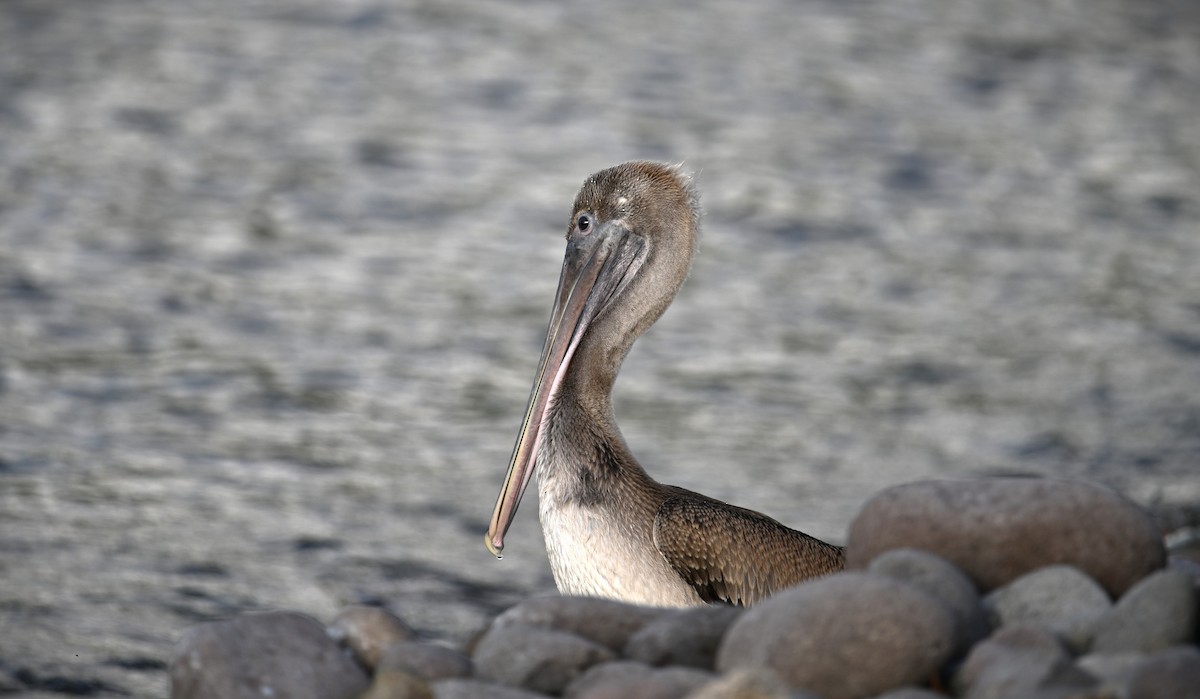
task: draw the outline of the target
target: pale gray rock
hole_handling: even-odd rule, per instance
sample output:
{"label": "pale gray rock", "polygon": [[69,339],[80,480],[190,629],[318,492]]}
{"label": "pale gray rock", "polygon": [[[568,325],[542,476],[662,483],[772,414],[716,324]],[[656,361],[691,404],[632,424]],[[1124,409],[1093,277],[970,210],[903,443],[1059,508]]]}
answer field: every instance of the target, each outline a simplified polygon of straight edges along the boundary
{"label": "pale gray rock", "polygon": [[726,631],[743,612],[742,608],[726,606],[702,606],[693,608],[666,612],[647,623],[630,637],[623,650],[625,657],[651,665],[680,665],[709,670],[713,668],[718,647]]}
{"label": "pale gray rock", "polygon": [[1092,649],[1097,652],[1143,651],[1151,652],[1195,640],[1197,617],[1197,594],[1188,575],[1176,569],[1166,569],[1147,577],[1121,597],[1111,611],[1099,621]]}
{"label": "pale gray rock", "polygon": [[1090,576],[1115,598],[1166,562],[1162,538],[1148,514],[1119,494],[1095,483],[1041,478],[1000,478],[917,482],[888,488],[868,501],[851,525],[847,548],[847,568],[865,568],[877,555],[894,548],[918,548],[933,552],[962,569],[986,593],[1036,569],[1057,563],[1075,566]]}
{"label": "pale gray rock", "polygon": [[983,599],[992,626],[997,627],[1027,624],[1042,625],[1054,631],[1073,649],[1084,650],[1090,643],[1097,625],[1113,605],[1107,594],[1096,582],[1074,567],[1062,565],[1053,565],[1033,571],[992,592]]}
{"label": "pale gray rock", "polygon": [[954,617],[956,630],[955,653],[964,653],[976,642],[990,634],[990,629],[978,590],[968,577],[959,569],[944,559],[929,552],[912,549],[896,549],[884,553],[871,562],[868,569],[870,573],[888,577],[917,587],[942,603]]}
{"label": "pale gray rock", "polygon": [[955,674],[953,682],[956,695],[969,699],[1003,699],[1059,691],[1071,691],[1090,688],[1096,684],[1096,679],[1072,665],[1070,656],[1061,642],[1048,630],[1039,626],[1015,625],[1002,628],[986,640],[974,646],[962,665]]}
{"label": "pale gray rock", "polygon": [[792,687],[805,689],[828,699],[856,699],[922,680],[938,669],[953,651],[955,628],[952,615],[944,606],[919,589],[892,579],[860,573],[842,573],[788,589],[748,610],[728,631],[718,652],[716,668],[722,672],[745,668],[768,667]]}
{"label": "pale gray rock", "polygon": [[546,596],[527,599],[503,612],[492,623],[493,628],[516,624],[554,629],[569,632],[592,640],[618,652],[625,646],[631,635],[647,623],[667,611],[661,608],[639,606],[612,600],[592,597]]}
{"label": "pale gray rock", "polygon": [[616,655],[612,650],[591,640],[564,631],[510,623],[490,629],[476,645],[473,658],[477,675],[480,679],[551,694],[559,693],[576,678],[593,665],[615,659]]}
{"label": "pale gray rock", "polygon": [[1134,673],[1129,686],[1129,699],[1200,699],[1200,650],[1193,646],[1177,646],[1157,652],[1140,665]]}
{"label": "pale gray rock", "polygon": [[416,632],[396,615],[381,607],[373,606],[351,606],[342,610],[328,627],[327,632],[330,637],[349,648],[357,659],[368,669],[375,668],[382,652],[387,646],[404,641],[415,640]]}
{"label": "pale gray rock", "polygon": [[383,650],[377,668],[377,672],[388,670],[403,671],[427,681],[470,676],[473,670],[471,658],[463,652],[435,644],[409,641],[392,644]]}
{"label": "pale gray rock", "polygon": [[271,696],[293,699],[350,699],[364,693],[370,680],[353,658],[328,636],[320,624],[308,616],[290,612],[246,613],[227,620],[200,624],[187,630],[176,648],[170,671],[172,699],[260,699]]}
{"label": "pale gray rock", "polygon": [[476,679],[456,679],[437,680],[431,684],[435,699],[546,699],[549,695],[541,693],[484,681]]}
{"label": "pale gray rock", "polygon": [[563,693],[564,699],[677,699],[708,683],[713,677],[712,673],[692,668],[654,668],[639,662],[625,660],[605,663],[594,666],[569,685]]}

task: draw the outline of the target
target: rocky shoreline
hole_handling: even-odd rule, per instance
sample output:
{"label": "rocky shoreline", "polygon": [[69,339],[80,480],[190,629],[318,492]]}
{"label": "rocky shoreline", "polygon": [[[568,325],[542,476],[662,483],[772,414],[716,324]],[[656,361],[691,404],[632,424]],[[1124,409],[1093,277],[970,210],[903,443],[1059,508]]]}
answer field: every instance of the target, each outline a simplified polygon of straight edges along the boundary
{"label": "rocky shoreline", "polygon": [[173,648],[186,627],[254,612],[301,610],[327,625],[348,605],[385,605],[427,640],[457,647],[511,606],[554,587],[532,506],[514,523],[504,561],[493,560],[480,543],[522,416],[562,258],[564,211],[586,174],[633,158],[680,162],[697,175],[705,213],[700,253],[679,298],[633,351],[616,387],[616,413],[627,441],[653,478],[759,511],[824,540],[844,544],[850,520],[878,490],[913,480],[1006,474],[1086,478],[1113,488],[1153,512],[1163,533],[1200,524],[1200,4],[1193,1],[764,0],[752,3],[619,0],[501,3],[485,0],[7,0],[0,5],[0,696],[164,698]]}
{"label": "rocky shoreline", "polygon": [[1169,557],[1147,512],[1113,492],[1089,482],[1020,478],[918,482],[887,489],[871,500],[850,526],[846,571],[792,587],[750,609],[716,606],[676,609],[648,608],[597,598],[533,597],[503,612],[461,649],[422,641],[404,621],[382,607],[345,608],[328,627],[295,611],[252,614],[192,627],[179,644],[171,667],[172,699],[279,697],[325,699],[534,699],[541,696],[580,699],[922,699],[951,696],[969,699],[1185,699],[1200,696],[1200,562],[1184,555]]}

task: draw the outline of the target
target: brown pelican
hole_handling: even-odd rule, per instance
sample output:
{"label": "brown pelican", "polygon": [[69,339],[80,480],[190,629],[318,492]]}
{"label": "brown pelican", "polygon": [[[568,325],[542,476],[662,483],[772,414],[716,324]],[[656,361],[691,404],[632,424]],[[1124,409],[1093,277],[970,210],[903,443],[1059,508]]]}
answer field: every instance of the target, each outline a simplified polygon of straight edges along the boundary
{"label": "brown pelican", "polygon": [[646,605],[683,606],[715,602],[749,605],[784,587],[843,568],[843,550],[785,526],[764,515],[651,479],[634,457],[617,427],[610,395],[619,367],[633,343],[665,311],[688,274],[699,227],[699,199],[690,179],[676,167],[649,162],[630,162],[595,173],[585,181],[575,200],[567,233],[567,248],[543,351],[524,419],[486,537],[486,545],[497,558],[524,491],[536,470],[542,525],[554,578],[561,593],[613,598]]}

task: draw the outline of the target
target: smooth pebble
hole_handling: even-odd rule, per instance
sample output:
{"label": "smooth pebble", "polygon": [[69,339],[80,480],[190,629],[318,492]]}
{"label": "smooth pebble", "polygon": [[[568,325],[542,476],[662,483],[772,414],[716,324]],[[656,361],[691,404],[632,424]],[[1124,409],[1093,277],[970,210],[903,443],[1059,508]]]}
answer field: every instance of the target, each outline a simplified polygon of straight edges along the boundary
{"label": "smooth pebble", "polygon": [[1027,695],[1050,688],[1085,689],[1095,685],[1095,679],[1072,664],[1070,656],[1060,640],[1044,627],[1029,625],[1019,625],[1002,628],[986,640],[974,646],[962,665],[955,674],[953,682],[957,695],[969,699],[1005,699]]}
{"label": "smooth pebble", "polygon": [[1129,689],[1129,699],[1200,699],[1200,650],[1193,646],[1176,646],[1154,654],[1135,670]]}
{"label": "smooth pebble", "polygon": [[952,653],[955,634],[954,618],[945,607],[925,593],[909,585],[887,578],[861,573],[842,573],[790,588],[748,610],[729,629],[718,652],[716,667],[721,673],[742,668],[768,667],[791,686],[808,690],[827,699],[856,699],[927,679]]}
{"label": "smooth pebble", "polygon": [[713,668],[718,648],[725,632],[745,610],[729,606],[704,606],[667,612],[652,620],[632,635],[622,651],[625,657],[651,665],[669,665],[686,666],[709,670]]}
{"label": "smooth pebble", "polygon": [[469,677],[474,669],[471,658],[461,651],[429,643],[409,641],[390,645],[383,651],[376,670],[397,670],[406,672],[427,681],[460,677]]}
{"label": "smooth pebble", "polygon": [[290,612],[247,613],[227,620],[199,624],[187,629],[177,647],[170,669],[171,699],[261,699],[267,695],[292,699],[349,699],[359,696],[368,688],[369,678],[359,665],[327,634],[325,628],[309,616]]}
{"label": "smooth pebble", "polygon": [[1123,595],[1109,614],[1100,620],[1092,647],[1097,652],[1143,651],[1149,652],[1195,640],[1197,616],[1197,594],[1188,575],[1178,570],[1166,569],[1149,576]]}
{"label": "smooth pebble", "polygon": [[884,553],[872,561],[868,569],[870,573],[891,578],[917,587],[942,603],[953,616],[955,621],[955,652],[959,654],[966,652],[972,644],[987,636],[991,630],[989,626],[978,590],[964,573],[944,559],[929,552],[912,549],[896,549]]}
{"label": "smooth pebble", "polygon": [[392,644],[415,639],[417,634],[400,618],[384,608],[375,606],[350,606],[341,611],[327,629],[327,633],[335,640],[351,649],[355,656],[366,668],[371,669],[375,667],[384,648]]}
{"label": "smooth pebble", "polygon": [[615,659],[615,653],[608,648],[593,641],[564,631],[516,624],[508,624],[492,628],[477,644],[473,659],[477,674],[481,679],[551,694],[559,693],[577,677],[593,665]]}
{"label": "smooth pebble", "polygon": [[618,652],[624,647],[631,635],[647,623],[667,610],[660,608],[639,606],[603,598],[563,596],[546,596],[527,599],[502,613],[493,622],[491,627],[496,628],[514,624],[546,628],[569,632],[596,642]]}
{"label": "smooth pebble", "polygon": [[865,568],[877,555],[895,548],[918,548],[935,553],[962,569],[984,594],[1040,567],[1061,563],[1080,568],[1116,598],[1146,575],[1163,567],[1167,557],[1161,536],[1147,512],[1108,488],[1088,482],[1038,478],[997,478],[916,482],[888,488],[869,500],[851,524],[847,547],[847,569]]}

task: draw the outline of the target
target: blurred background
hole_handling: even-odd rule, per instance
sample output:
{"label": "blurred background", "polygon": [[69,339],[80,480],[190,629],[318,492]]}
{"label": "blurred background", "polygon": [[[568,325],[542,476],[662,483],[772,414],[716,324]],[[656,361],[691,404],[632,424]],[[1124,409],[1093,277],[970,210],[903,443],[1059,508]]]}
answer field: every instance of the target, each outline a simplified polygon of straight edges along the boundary
{"label": "blurred background", "polygon": [[1166,532],[1200,519],[1200,6],[1186,0],[940,1],[936,0],[705,2],[412,0],[5,0],[0,3],[0,693],[164,696],[171,646],[189,624],[248,610],[290,608],[327,620],[345,603],[384,603],[430,637],[461,641],[506,605],[552,586],[531,497],[497,562],[481,542],[525,405],[548,316],[574,190],[590,172],[636,157],[680,162],[697,177],[707,215],[701,252],[677,303],[633,351],[617,385],[617,413],[629,443],[654,477],[766,512],[787,524],[838,542],[863,502],[882,487],[915,479],[1023,472],[1098,480],[1151,508]]}

